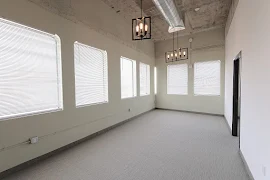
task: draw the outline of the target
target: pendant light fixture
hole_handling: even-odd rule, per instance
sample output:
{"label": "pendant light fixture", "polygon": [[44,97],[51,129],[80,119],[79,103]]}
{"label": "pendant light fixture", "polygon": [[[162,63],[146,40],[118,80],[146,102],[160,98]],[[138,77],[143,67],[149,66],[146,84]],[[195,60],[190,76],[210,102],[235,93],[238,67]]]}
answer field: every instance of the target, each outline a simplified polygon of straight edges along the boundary
{"label": "pendant light fixture", "polygon": [[[179,49],[178,42],[178,38],[177,39],[177,49],[178,53],[177,51],[178,55],[178,60],[187,60],[188,58],[188,48],[182,48],[180,47]],[[178,37],[178,32],[177,31],[177,35]]]}
{"label": "pendant light fixture", "polygon": [[177,34],[177,46],[175,50],[174,43],[175,45],[174,40],[174,31],[173,33],[173,50],[171,51],[167,51],[165,54],[165,62],[167,63],[183,60],[187,60],[188,58],[188,48],[179,48],[178,43],[178,31]]}
{"label": "pendant light fixture", "polygon": [[173,34],[173,46],[172,51],[168,51],[165,53],[165,57],[166,63],[172,62],[176,61],[177,56],[177,52],[174,47],[174,31]]}
{"label": "pendant light fixture", "polygon": [[141,16],[140,18],[132,19],[132,40],[140,40],[151,39],[151,17],[143,17],[142,0],[141,1]]}

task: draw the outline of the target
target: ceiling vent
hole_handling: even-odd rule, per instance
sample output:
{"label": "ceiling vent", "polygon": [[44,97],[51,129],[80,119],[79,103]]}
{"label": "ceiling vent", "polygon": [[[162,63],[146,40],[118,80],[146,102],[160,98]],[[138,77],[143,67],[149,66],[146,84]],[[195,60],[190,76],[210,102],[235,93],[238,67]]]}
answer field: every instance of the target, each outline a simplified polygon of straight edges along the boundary
{"label": "ceiling vent", "polygon": [[169,26],[168,32],[170,33],[182,30],[186,29],[185,28],[184,23],[182,19],[180,17],[176,7],[174,3],[174,0],[153,0],[154,3],[166,20],[168,22]]}

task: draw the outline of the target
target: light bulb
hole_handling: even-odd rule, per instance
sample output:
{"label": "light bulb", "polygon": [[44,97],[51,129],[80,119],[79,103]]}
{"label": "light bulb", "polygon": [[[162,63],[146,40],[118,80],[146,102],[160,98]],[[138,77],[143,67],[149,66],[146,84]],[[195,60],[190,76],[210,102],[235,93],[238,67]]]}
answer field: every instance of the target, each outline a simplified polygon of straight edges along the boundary
{"label": "light bulb", "polygon": [[171,57],[173,57],[173,53],[171,53]]}
{"label": "light bulb", "polygon": [[143,28],[143,23],[140,23],[139,26],[142,31]]}
{"label": "light bulb", "polygon": [[175,53],[175,57],[177,57],[177,53]]}
{"label": "light bulb", "polygon": [[139,25],[137,25],[136,28],[136,32],[139,32]]}
{"label": "light bulb", "polygon": [[186,54],[185,50],[183,53],[184,57]]}
{"label": "light bulb", "polygon": [[145,31],[148,31],[148,26],[149,25],[145,24]]}

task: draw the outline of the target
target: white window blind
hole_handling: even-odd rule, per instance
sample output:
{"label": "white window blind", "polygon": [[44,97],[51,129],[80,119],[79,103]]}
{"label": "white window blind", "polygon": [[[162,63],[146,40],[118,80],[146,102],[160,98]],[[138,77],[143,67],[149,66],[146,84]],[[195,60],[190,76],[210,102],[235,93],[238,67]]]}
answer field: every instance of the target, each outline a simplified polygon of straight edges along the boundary
{"label": "white window blind", "polygon": [[136,61],[123,57],[121,57],[121,93],[121,97],[122,99],[127,98],[134,97],[137,95],[136,90],[137,92],[136,81]]}
{"label": "white window blind", "polygon": [[75,71],[75,75],[76,97],[76,105],[77,107],[81,106],[90,105],[108,102],[108,75],[107,56],[107,52],[103,50],[98,49],[76,42],[74,43]]}
{"label": "white window blind", "polygon": [[211,95],[215,96],[216,95],[220,95],[220,61],[218,60],[215,61],[199,62],[198,62],[194,64],[194,94],[197,95]]}
{"label": "white window blind", "polygon": [[53,35],[40,31],[9,21],[0,18],[0,100],[0,120],[11,118],[36,114],[58,110],[63,108],[62,95],[61,61],[60,48],[60,40],[57,35]]}
{"label": "white window blind", "polygon": [[140,95],[142,96],[151,94],[150,93],[150,66],[146,64],[142,63],[140,63]]}
{"label": "white window blind", "polygon": [[167,94],[183,95],[187,95],[188,93],[188,68],[187,64],[178,64],[176,65],[168,65],[167,68]]}

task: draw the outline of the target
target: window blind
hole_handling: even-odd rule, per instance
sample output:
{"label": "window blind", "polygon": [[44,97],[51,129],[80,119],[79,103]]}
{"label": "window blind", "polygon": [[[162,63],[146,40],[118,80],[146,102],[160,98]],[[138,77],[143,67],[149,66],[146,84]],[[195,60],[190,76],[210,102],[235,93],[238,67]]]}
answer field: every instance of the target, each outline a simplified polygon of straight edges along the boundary
{"label": "window blind", "polygon": [[74,44],[75,69],[76,103],[76,107],[82,106],[108,102],[108,74],[107,57],[107,53],[106,51],[95,48],[82,44],[76,41]]}
{"label": "window blind", "polygon": [[150,93],[150,66],[146,64],[142,63],[140,63],[140,95],[142,96],[151,94]]}
{"label": "window blind", "polygon": [[63,109],[62,94],[61,66],[60,47],[60,40],[57,35],[53,35],[40,31],[9,21],[0,18],[0,101],[0,120],[4,119],[41,113]]}
{"label": "window blind", "polygon": [[187,95],[188,93],[188,68],[187,64],[178,64],[176,65],[168,65],[167,68],[167,94],[183,95]]}
{"label": "window blind", "polygon": [[136,81],[136,61],[123,57],[122,56],[120,60],[121,62],[121,97],[122,99],[127,98],[134,97],[137,95],[136,90],[137,92]]}
{"label": "window blind", "polygon": [[194,94],[197,95],[220,95],[220,61],[218,60],[214,61],[200,62],[198,62],[194,64]]}

